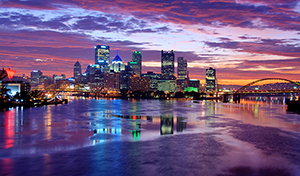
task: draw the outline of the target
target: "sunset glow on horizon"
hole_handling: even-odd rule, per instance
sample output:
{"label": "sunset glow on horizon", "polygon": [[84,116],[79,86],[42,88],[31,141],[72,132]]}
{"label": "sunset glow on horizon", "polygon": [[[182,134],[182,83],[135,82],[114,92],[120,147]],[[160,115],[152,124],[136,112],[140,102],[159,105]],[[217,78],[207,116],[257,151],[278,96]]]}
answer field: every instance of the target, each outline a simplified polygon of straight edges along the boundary
{"label": "sunset glow on horizon", "polygon": [[212,67],[216,69],[218,84],[233,84],[244,85],[253,80],[265,78],[283,78],[295,81],[300,81],[300,2],[296,0],[221,0],[165,1],[152,0],[148,1],[123,0],[102,1],[90,0],[86,1],[80,0],[51,0],[47,1],[33,0],[5,0],[0,2],[0,59],[5,67],[11,64],[13,70],[17,71],[16,75],[29,75],[32,70],[41,70],[44,75],[64,74],[68,77],[73,76],[73,66],[77,60],[81,63],[83,73],[89,64],[94,63],[94,45],[110,45],[110,63],[116,55],[116,51],[125,63],[131,61],[132,53],[136,50],[141,51],[142,57],[143,73],[150,71],[160,74],[161,50],[174,50],[176,63],[178,57],[183,57],[188,63],[189,78],[202,80],[200,84],[204,83],[206,69]]}

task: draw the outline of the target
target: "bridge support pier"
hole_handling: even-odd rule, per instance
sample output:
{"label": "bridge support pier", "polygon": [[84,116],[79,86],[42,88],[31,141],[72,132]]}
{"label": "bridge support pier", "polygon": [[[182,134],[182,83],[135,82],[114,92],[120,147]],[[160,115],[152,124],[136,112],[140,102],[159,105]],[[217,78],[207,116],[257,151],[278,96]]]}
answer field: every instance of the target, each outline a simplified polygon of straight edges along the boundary
{"label": "bridge support pier", "polygon": [[233,101],[236,103],[240,103],[240,94],[233,94]]}
{"label": "bridge support pier", "polygon": [[225,103],[229,102],[229,97],[230,99],[231,94],[223,94],[222,97],[222,102]]}

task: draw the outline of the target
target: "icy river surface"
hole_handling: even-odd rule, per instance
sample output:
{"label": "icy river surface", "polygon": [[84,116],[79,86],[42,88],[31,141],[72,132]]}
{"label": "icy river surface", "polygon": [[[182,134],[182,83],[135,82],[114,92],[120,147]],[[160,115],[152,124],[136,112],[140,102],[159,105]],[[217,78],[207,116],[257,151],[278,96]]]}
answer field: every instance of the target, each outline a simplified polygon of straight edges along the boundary
{"label": "icy river surface", "polygon": [[215,175],[224,176],[247,175],[300,175],[300,115],[287,112],[285,105],[279,104],[252,102],[244,100],[237,104],[233,103],[219,103],[208,101],[137,100],[106,99],[75,99],[66,104],[27,108],[18,107],[0,112],[0,175],[156,175]]}

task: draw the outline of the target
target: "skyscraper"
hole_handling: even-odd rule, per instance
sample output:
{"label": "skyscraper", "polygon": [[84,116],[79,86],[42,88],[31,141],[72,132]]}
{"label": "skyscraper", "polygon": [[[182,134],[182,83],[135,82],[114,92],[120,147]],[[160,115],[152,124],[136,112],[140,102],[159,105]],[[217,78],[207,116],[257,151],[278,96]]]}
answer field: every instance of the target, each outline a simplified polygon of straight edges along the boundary
{"label": "skyscraper", "polygon": [[108,65],[109,64],[110,52],[110,47],[106,45],[98,45],[96,46],[95,47],[95,64],[100,64],[100,65],[104,63]]}
{"label": "skyscraper", "polygon": [[74,65],[74,77],[76,81],[81,75],[82,74],[81,69],[81,64],[79,62],[78,60]]}
{"label": "skyscraper", "polygon": [[172,50],[168,52],[169,51],[163,51],[162,49],[161,54],[161,73],[163,78],[166,78],[174,76],[174,51]]}
{"label": "skyscraper", "polygon": [[40,79],[42,76],[42,72],[39,70],[33,70],[31,73],[31,83],[35,84],[39,84],[40,83]]}
{"label": "skyscraper", "polygon": [[139,70],[139,66],[137,62],[135,62],[131,61],[132,62],[128,62],[127,66],[128,65],[132,70],[136,76],[138,76]]}
{"label": "skyscraper", "polygon": [[211,67],[208,69],[206,69],[206,90],[207,92],[211,92],[216,91],[217,87],[216,71],[216,70]]}
{"label": "skyscraper", "polygon": [[186,87],[185,83],[185,79],[187,75],[187,60],[184,60],[183,57],[178,57],[178,61],[177,74],[177,84],[180,88],[180,90],[182,90]]}
{"label": "skyscraper", "polygon": [[112,64],[110,66],[110,70],[115,72],[116,73],[120,72],[124,70],[125,70],[125,64],[123,64],[122,59],[119,57],[118,52],[117,50],[117,54],[116,56],[112,62]]}
{"label": "skyscraper", "polygon": [[133,70],[138,77],[142,76],[141,75],[142,69],[142,56],[140,51],[134,51],[132,57],[132,61],[137,63],[137,65]]}

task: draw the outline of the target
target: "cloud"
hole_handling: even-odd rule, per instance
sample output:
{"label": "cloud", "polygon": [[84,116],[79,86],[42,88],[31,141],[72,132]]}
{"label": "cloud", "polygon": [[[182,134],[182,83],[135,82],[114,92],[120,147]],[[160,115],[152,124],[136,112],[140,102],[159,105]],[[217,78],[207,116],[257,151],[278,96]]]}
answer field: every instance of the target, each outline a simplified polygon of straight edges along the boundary
{"label": "cloud", "polygon": [[5,12],[7,13],[1,13],[0,16],[2,16],[2,18],[0,18],[0,25],[4,26],[6,28],[14,29],[18,29],[24,27],[35,27],[40,28],[47,29],[51,28],[52,29],[69,30],[70,28],[64,24],[64,22],[69,20],[72,18],[65,16],[63,16],[46,21],[37,16],[36,16],[32,14],[23,14],[14,12],[10,13]]}
{"label": "cloud", "polygon": [[[205,42],[206,45],[210,47],[219,48],[230,49],[235,50],[239,52],[243,52],[259,54],[263,54],[274,55],[290,57],[299,57],[299,47],[297,47],[297,44],[290,44],[286,41],[288,40],[272,39],[260,39],[260,40],[252,42],[239,42],[235,41],[215,42]],[[299,39],[298,42],[300,42]]]}
{"label": "cloud", "polygon": [[[228,0],[212,1],[202,1],[196,0],[187,2],[177,1],[161,1],[157,0],[147,1],[137,1],[129,0],[125,2],[121,0],[109,1],[102,1],[99,7],[99,1],[93,0],[88,1],[78,0],[72,0],[68,1],[62,0],[56,0],[55,2],[31,0],[32,1],[26,1],[8,0],[1,3],[2,5],[8,7],[15,7],[32,9],[33,8],[43,8],[47,9],[52,8],[57,8],[68,5],[67,6],[99,11],[107,13],[113,12],[120,15],[130,14],[134,16],[135,18],[153,22],[160,22],[165,23],[169,22],[177,24],[199,24],[218,27],[223,26],[230,26],[246,28],[259,28],[263,29],[268,28],[275,28],[285,30],[300,30],[300,19],[298,18],[299,14],[293,11],[297,2],[296,0],[289,0],[288,2],[266,1],[260,2],[256,0],[242,1],[232,1]],[[109,27],[118,27],[123,24],[111,23]]]}
{"label": "cloud", "polygon": [[[269,28],[280,32],[293,31],[291,35],[300,34],[300,21],[299,14],[295,10],[297,0],[266,0],[262,1],[256,0],[202,0],[180,1],[171,0],[165,1],[154,0],[146,1],[126,0],[99,1],[93,0],[57,0],[51,1],[29,0],[25,1],[17,0],[5,0],[0,2],[1,9],[0,18],[0,58],[11,62],[24,70],[35,67],[46,70],[47,64],[53,64],[56,70],[65,71],[67,75],[71,75],[74,60],[80,60],[84,66],[93,62],[94,55],[93,46],[97,44],[111,45],[111,57],[115,56],[117,48],[124,62],[131,61],[132,52],[137,49],[143,52],[144,72],[148,70],[161,71],[157,64],[160,60],[160,50],[146,47],[153,46],[163,47],[164,43],[157,43],[162,41],[171,44],[167,46],[173,46],[172,42],[183,44],[185,40],[193,42],[193,51],[185,46],[185,51],[176,51],[176,58],[182,56],[189,61],[191,77],[205,79],[205,67],[213,66],[218,69],[218,78],[223,79],[246,78],[276,76],[281,73],[285,76],[296,76],[291,72],[298,73],[294,66],[299,64],[299,60],[282,60],[290,57],[299,59],[299,39],[279,35],[272,38],[261,38],[247,32],[256,29],[267,33]],[[274,56],[278,60],[264,61],[254,61],[243,59],[243,55],[247,55],[247,59],[256,58],[267,56],[269,60]],[[228,32],[225,36],[221,33],[225,29],[242,29],[246,32],[237,34]],[[155,62],[157,65],[148,65]],[[268,70],[263,72],[262,67]],[[20,64],[25,62],[24,67]]]}
{"label": "cloud", "polygon": [[49,1],[31,0],[2,0],[4,1],[0,2],[0,5],[4,7],[22,8],[33,9],[41,9],[54,10],[58,8],[52,3],[54,2]]}

